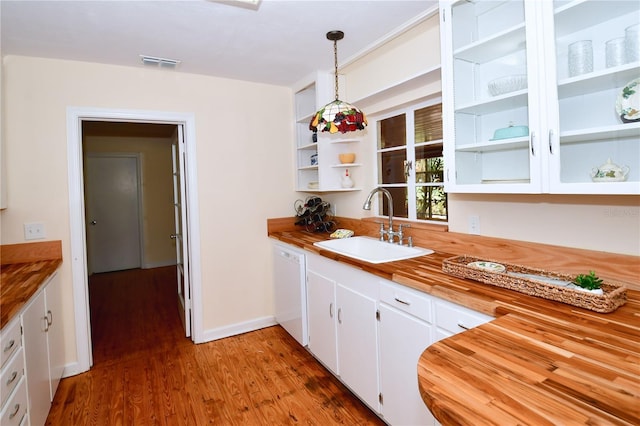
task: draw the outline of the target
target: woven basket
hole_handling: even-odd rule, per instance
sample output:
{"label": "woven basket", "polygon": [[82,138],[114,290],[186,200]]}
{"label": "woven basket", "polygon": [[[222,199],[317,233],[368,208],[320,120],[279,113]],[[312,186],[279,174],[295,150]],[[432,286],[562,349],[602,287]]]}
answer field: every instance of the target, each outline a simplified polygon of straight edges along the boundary
{"label": "woven basket", "polygon": [[444,272],[458,277],[467,278],[533,296],[556,301],[602,313],[608,313],[614,311],[626,302],[626,287],[608,282],[603,282],[601,286],[603,291],[602,295],[555,285],[533,279],[509,275],[508,272],[531,274],[572,282],[575,276],[550,272],[533,268],[500,262],[506,268],[504,272],[492,272],[469,266],[467,264],[478,261],[493,262],[489,260],[468,256],[457,256],[444,260],[442,268]]}

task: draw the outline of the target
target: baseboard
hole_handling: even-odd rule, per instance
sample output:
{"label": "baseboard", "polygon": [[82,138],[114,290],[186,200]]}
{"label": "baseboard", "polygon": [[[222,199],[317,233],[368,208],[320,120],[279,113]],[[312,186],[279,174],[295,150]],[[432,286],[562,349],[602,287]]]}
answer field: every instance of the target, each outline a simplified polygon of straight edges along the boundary
{"label": "baseboard", "polygon": [[162,267],[169,266],[175,266],[176,264],[175,260],[166,260],[168,261],[156,262],[144,262],[141,267],[141,269],[149,269]]}
{"label": "baseboard", "polygon": [[65,365],[62,375],[62,378],[65,378],[73,376],[89,371],[90,368],[88,366],[85,368],[82,367],[79,362],[72,362],[74,363],[69,363]]}
{"label": "baseboard", "polygon": [[274,316],[267,316],[259,318],[226,326],[216,328],[204,331],[202,340],[195,343],[204,343],[252,331],[272,326],[277,324]]}

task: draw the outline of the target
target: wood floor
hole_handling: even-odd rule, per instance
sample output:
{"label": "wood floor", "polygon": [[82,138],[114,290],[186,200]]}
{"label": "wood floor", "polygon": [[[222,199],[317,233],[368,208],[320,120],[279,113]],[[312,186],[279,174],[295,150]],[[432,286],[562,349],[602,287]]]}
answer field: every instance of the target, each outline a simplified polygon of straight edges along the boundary
{"label": "wood floor", "polygon": [[90,294],[94,365],[90,371],[61,381],[47,421],[51,425],[286,425],[290,424],[321,425],[383,425],[381,421],[330,374],[305,350],[279,326],[198,345],[184,337],[176,303],[174,267],[149,270],[135,270],[93,275],[90,280]]}

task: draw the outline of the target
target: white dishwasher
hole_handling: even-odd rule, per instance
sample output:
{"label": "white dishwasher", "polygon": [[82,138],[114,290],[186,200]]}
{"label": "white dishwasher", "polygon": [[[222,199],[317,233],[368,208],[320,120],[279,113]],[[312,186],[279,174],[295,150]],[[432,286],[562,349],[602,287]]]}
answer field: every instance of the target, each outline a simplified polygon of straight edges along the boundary
{"label": "white dishwasher", "polygon": [[306,301],[305,255],[303,251],[283,244],[273,243],[275,299],[275,317],[277,322],[303,346],[308,344]]}

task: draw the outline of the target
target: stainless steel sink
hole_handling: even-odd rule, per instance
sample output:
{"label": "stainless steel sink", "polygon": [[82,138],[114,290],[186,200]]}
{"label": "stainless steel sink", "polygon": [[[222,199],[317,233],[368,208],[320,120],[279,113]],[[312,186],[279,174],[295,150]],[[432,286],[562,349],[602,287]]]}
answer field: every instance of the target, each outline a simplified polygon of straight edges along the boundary
{"label": "stainless steel sink", "polygon": [[359,260],[376,264],[408,259],[421,256],[432,254],[433,250],[417,247],[408,247],[381,241],[378,239],[362,236],[347,238],[335,239],[313,243],[314,245],[323,249]]}

